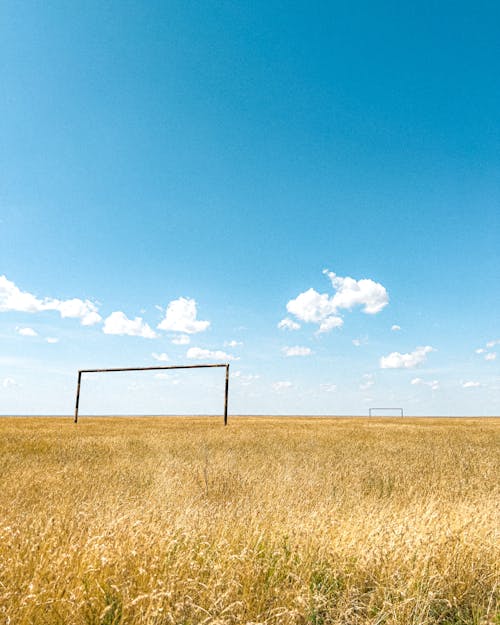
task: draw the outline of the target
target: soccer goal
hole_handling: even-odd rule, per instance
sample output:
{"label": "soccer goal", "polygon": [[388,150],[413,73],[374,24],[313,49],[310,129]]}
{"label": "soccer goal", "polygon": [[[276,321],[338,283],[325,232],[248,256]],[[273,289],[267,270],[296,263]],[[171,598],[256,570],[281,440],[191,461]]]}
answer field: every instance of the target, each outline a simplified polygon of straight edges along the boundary
{"label": "soccer goal", "polygon": [[402,417],[404,416],[403,412],[403,408],[397,407],[396,408],[392,407],[386,407],[378,408],[374,407],[369,409],[369,416],[394,416],[395,414]]}
{"label": "soccer goal", "polygon": [[229,380],[229,363],[222,364],[207,364],[187,365],[165,366],[137,367],[116,368],[94,369],[83,369],[78,371],[78,375],[75,406],[74,423],[78,423],[80,395],[82,383],[82,374],[92,374],[114,372],[126,372],[147,371],[170,370],[196,369],[219,368],[225,367],[224,409],[224,425],[228,424],[228,402]]}

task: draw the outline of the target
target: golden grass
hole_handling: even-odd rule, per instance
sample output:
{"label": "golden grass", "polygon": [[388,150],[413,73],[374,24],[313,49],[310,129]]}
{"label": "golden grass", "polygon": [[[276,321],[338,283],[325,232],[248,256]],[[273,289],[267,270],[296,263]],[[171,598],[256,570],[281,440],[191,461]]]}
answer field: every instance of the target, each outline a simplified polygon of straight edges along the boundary
{"label": "golden grass", "polygon": [[368,625],[499,624],[499,419],[338,419],[236,418],[225,429],[218,418],[83,418],[76,427],[68,418],[5,418],[0,420],[0,623],[20,624],[133,625],[320,624]]}

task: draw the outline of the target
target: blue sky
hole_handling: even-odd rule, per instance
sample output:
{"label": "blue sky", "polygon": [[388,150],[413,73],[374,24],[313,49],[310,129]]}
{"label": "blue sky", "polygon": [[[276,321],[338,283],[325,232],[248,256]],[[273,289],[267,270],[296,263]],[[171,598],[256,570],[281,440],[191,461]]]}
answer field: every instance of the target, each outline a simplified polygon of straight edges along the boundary
{"label": "blue sky", "polygon": [[[143,366],[232,360],[230,411],[237,413],[312,414],[365,414],[371,405],[403,406],[408,414],[500,414],[500,166],[500,10],[497,3],[382,3],[171,2],[2,3],[0,26],[1,91],[0,108],[0,413],[69,414],[73,410],[76,370],[86,367]],[[217,370],[190,375],[119,374],[85,381],[82,412],[218,412],[221,403],[222,373]]]}

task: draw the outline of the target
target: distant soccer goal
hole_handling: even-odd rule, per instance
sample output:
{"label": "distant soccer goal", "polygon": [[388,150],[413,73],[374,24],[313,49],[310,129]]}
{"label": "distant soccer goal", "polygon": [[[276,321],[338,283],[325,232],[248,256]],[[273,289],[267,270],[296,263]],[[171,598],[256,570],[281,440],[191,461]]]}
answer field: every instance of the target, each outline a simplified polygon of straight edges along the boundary
{"label": "distant soccer goal", "polygon": [[369,416],[396,416],[394,415],[404,417],[403,408],[397,407],[396,408],[392,407],[384,407],[380,408],[374,407],[369,409]]}
{"label": "distant soccer goal", "polygon": [[128,372],[147,371],[170,370],[198,369],[219,368],[225,367],[224,407],[223,416],[225,426],[228,422],[228,402],[229,380],[229,363],[222,364],[207,364],[187,365],[165,366],[137,367],[116,368],[94,369],[83,369],[78,371],[78,375],[75,406],[74,423],[78,423],[80,397],[82,382],[82,378],[83,374],[92,374],[114,372]]}

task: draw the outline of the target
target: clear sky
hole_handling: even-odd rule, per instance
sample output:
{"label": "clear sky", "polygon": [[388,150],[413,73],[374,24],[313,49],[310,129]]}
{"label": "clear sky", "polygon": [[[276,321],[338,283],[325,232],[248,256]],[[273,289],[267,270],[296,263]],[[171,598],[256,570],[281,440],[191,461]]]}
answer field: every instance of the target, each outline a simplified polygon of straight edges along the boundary
{"label": "clear sky", "polygon": [[[365,414],[370,406],[402,406],[408,414],[500,414],[500,254],[500,9],[497,2],[189,2],[6,2],[0,11],[0,413],[71,414],[78,368],[231,361],[230,413]],[[85,381],[82,412],[218,412],[222,398],[222,370],[192,374],[114,374]]]}

